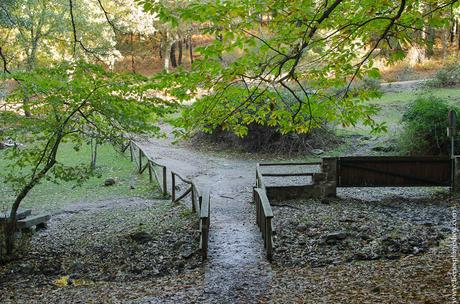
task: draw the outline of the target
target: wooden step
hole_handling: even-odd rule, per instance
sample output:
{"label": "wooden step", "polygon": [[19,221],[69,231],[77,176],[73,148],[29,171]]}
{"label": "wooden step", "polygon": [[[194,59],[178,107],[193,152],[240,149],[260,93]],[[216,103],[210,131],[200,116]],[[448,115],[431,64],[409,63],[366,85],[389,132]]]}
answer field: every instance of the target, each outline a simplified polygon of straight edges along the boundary
{"label": "wooden step", "polygon": [[42,224],[46,224],[46,222],[50,219],[50,215],[48,214],[38,214],[40,215],[35,215],[27,217],[28,218],[22,219],[17,221],[17,229],[19,229],[30,228],[30,227]]}
{"label": "wooden step", "polygon": [[[31,209],[18,209],[17,214],[17,220],[21,220],[25,218],[30,215],[31,215]],[[9,218],[10,214],[10,211],[3,213],[0,215],[0,223],[5,221]]]}

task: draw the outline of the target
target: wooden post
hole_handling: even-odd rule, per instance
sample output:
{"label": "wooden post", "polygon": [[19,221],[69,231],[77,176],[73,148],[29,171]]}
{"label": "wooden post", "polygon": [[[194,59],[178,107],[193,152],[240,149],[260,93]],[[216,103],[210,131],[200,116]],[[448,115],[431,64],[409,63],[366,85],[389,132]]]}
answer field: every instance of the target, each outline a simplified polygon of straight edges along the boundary
{"label": "wooden post", "polygon": [[142,171],[142,151],[138,146],[139,152],[139,173],[143,172]]}
{"label": "wooden post", "polygon": [[172,187],[171,192],[172,198],[172,202],[174,202],[176,197],[175,192],[175,176],[174,172],[171,172]]}
{"label": "wooden post", "polygon": [[134,161],[133,150],[132,142],[130,140],[129,144],[130,154],[131,163],[132,162]]}
{"label": "wooden post", "polygon": [[207,259],[208,246],[208,242],[209,236],[208,238],[209,230],[209,218],[201,218],[201,244],[202,258],[203,260]]}
{"label": "wooden post", "polygon": [[167,191],[167,169],[165,166],[162,168],[163,178],[163,195],[166,196],[167,196],[168,192]]}
{"label": "wooden post", "polygon": [[152,166],[150,161],[147,162],[148,166],[149,180],[150,183],[154,182],[153,181],[153,179]]}
{"label": "wooden post", "polygon": [[453,191],[459,193],[460,191],[460,156],[455,156],[453,162],[454,160],[453,177],[453,182],[452,180],[453,188],[452,186]]}
{"label": "wooden post", "polygon": [[192,212],[196,213],[194,212],[196,212],[195,203],[195,197],[196,191],[194,186],[193,185],[192,183],[191,187],[192,189],[191,194],[192,208]]}
{"label": "wooden post", "polygon": [[272,236],[272,232],[271,217],[267,217],[266,222],[266,242],[267,258],[270,262],[272,259],[273,251]]}

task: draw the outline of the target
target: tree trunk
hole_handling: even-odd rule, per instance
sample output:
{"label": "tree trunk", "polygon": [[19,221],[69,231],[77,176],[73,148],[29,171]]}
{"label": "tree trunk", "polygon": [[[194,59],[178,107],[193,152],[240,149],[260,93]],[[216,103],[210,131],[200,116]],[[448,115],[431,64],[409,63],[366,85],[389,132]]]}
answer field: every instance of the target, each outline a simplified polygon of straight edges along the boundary
{"label": "tree trunk", "polygon": [[449,33],[447,29],[443,29],[441,33],[442,51],[442,57],[444,60],[447,56],[448,50],[448,45]]}
{"label": "tree trunk", "polygon": [[173,43],[172,44],[170,50],[170,55],[171,65],[173,68],[177,67],[176,54],[175,55],[176,51],[176,42],[175,42]]}
{"label": "tree trunk", "polygon": [[159,50],[159,55],[160,59],[163,59],[163,44],[161,41],[158,48],[159,48],[158,52]]}
{"label": "tree trunk", "polygon": [[435,30],[431,27],[429,27],[427,31],[426,44],[426,56],[429,58],[433,56],[434,54],[435,35]]}
{"label": "tree trunk", "polygon": [[134,34],[132,31],[130,34],[130,41],[131,51],[130,49],[131,55],[131,69],[134,74],[136,72],[135,67],[134,50]]}
{"label": "tree trunk", "polygon": [[63,136],[62,133],[59,132],[55,143],[51,152],[47,163],[39,173],[32,177],[28,184],[23,187],[17,196],[11,210],[6,227],[5,232],[5,240],[7,256],[13,253],[15,242],[15,237],[17,217],[17,211],[22,201],[33,188],[47,173],[56,163],[56,154],[61,141]]}
{"label": "tree trunk", "polygon": [[182,65],[183,49],[183,42],[181,38],[178,42],[178,61],[177,63],[179,66]]}
{"label": "tree trunk", "polygon": [[460,50],[460,23],[458,20],[457,23],[457,29],[458,45],[458,50]]}
{"label": "tree trunk", "polygon": [[97,155],[98,144],[97,140],[91,139],[91,169],[94,170],[96,169]]}
{"label": "tree trunk", "polygon": [[452,23],[450,29],[450,33],[449,37],[450,45],[452,46],[454,44],[455,38],[456,25],[455,18],[452,18]]}
{"label": "tree trunk", "polygon": [[163,44],[164,46],[163,50],[164,66],[164,70],[167,72],[169,72],[170,62],[170,56],[168,55],[170,52],[171,47],[171,43],[169,41],[165,41]]}
{"label": "tree trunk", "polygon": [[189,50],[190,64],[193,64],[193,46],[192,35],[189,36],[189,41],[188,46],[189,44]]}

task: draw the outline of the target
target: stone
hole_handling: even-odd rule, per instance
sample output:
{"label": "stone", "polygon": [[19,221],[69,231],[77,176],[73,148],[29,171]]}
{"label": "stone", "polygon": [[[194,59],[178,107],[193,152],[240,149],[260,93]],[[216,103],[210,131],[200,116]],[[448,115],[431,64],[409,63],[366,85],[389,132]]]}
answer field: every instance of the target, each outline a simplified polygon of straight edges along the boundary
{"label": "stone", "polygon": [[395,147],[390,145],[388,146],[376,146],[371,148],[372,151],[379,152],[390,152],[395,151]]}
{"label": "stone", "polygon": [[377,286],[373,288],[370,290],[374,293],[380,293],[381,289],[381,286]]}
{"label": "stone", "polygon": [[111,178],[109,178],[105,180],[104,185],[107,186],[111,186],[116,184],[116,183],[115,179]]}
{"label": "stone", "polygon": [[314,149],[310,151],[312,152],[311,153],[316,155],[320,155],[324,153],[324,150],[320,149]]}
{"label": "stone", "polygon": [[188,259],[192,257],[194,252],[193,251],[191,248],[188,248],[184,249],[181,253],[181,257],[184,259]]}
{"label": "stone", "polygon": [[138,231],[140,232],[136,232],[130,235],[130,238],[136,242],[141,243],[146,243],[152,240],[153,238],[151,235],[144,231]]}
{"label": "stone", "polygon": [[345,232],[334,232],[327,234],[324,238],[324,239],[326,242],[331,241],[338,241],[346,239],[348,236],[349,235]]}
{"label": "stone", "polygon": [[307,226],[303,224],[299,224],[298,226],[297,224],[296,230],[299,232],[304,232],[306,231],[308,227]]}

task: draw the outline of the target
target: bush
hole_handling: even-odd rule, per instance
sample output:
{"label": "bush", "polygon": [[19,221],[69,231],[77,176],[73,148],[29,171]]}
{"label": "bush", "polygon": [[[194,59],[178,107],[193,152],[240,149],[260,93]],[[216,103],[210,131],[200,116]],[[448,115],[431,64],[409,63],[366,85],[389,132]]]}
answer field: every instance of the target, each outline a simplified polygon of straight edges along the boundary
{"label": "bush", "polygon": [[437,71],[433,79],[428,81],[427,84],[430,88],[431,87],[439,88],[448,87],[460,86],[460,64],[456,63],[450,63],[441,69]]}
{"label": "bush", "polygon": [[400,149],[404,154],[417,155],[448,155],[450,150],[450,139],[447,137],[448,117],[449,110],[455,110],[459,113],[458,109],[448,104],[446,100],[435,97],[422,97],[417,99],[410,104],[408,109],[404,114],[402,120],[404,129],[400,139]]}
{"label": "bush", "polygon": [[326,127],[311,130],[310,134],[298,134],[294,133],[282,134],[275,127],[265,126],[253,123],[248,126],[248,134],[244,137],[239,137],[229,131],[225,131],[220,128],[216,128],[211,134],[203,133],[199,133],[195,136],[194,140],[196,144],[203,142],[216,145],[218,149],[227,149],[236,150],[249,153],[267,153],[275,155],[303,155],[319,148],[325,150],[332,149],[341,143],[339,139],[334,132]]}

